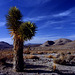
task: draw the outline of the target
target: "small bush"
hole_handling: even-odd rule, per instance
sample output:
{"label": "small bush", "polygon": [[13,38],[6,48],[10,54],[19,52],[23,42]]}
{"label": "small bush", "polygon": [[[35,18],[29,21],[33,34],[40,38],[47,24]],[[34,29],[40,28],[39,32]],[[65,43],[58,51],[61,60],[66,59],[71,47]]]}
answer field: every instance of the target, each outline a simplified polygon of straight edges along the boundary
{"label": "small bush", "polygon": [[53,71],[57,70],[56,69],[56,65],[57,64],[53,63]]}
{"label": "small bush", "polygon": [[38,51],[38,54],[45,54],[42,52]]}
{"label": "small bush", "polygon": [[27,50],[22,53],[26,54],[30,54],[30,49],[31,51],[30,46],[28,46]]}
{"label": "small bush", "polygon": [[5,50],[7,51],[0,51],[0,63],[2,63],[2,61],[5,62],[14,60],[13,59],[13,51],[9,51]]}
{"label": "small bush", "polygon": [[56,58],[52,55],[50,55],[48,56],[45,57],[52,58]]}
{"label": "small bush", "polygon": [[66,55],[62,56],[62,55],[58,58],[56,58],[54,59],[54,63],[65,65],[75,65],[75,56],[71,55]]}
{"label": "small bush", "polygon": [[30,52],[31,51],[27,50],[22,53],[26,54],[30,54]]}
{"label": "small bush", "polygon": [[59,59],[54,59],[54,63],[65,65],[66,63],[67,62],[63,59],[57,58]]}
{"label": "small bush", "polygon": [[39,59],[39,57],[32,55],[28,55],[23,57],[25,58],[23,59]]}

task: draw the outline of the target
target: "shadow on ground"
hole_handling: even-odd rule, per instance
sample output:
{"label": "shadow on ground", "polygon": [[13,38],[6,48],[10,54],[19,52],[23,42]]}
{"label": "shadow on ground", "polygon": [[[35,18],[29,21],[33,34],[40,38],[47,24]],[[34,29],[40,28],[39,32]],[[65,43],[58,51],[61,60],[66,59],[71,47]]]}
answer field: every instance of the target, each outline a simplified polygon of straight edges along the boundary
{"label": "shadow on ground", "polygon": [[[69,72],[69,70],[62,70],[60,71],[60,70],[56,70],[54,72],[60,75],[75,75],[75,73],[68,73]],[[63,72],[66,72],[66,73],[63,73]],[[64,71],[62,72],[62,71]]]}
{"label": "shadow on ground", "polygon": [[[59,75],[75,75],[75,73],[68,73],[71,71],[67,70],[59,70],[51,71],[44,69],[46,70],[41,70],[42,67],[43,69],[48,67],[47,66],[39,65],[33,65],[27,64],[25,68],[22,72],[29,73],[54,73],[52,74],[57,73]],[[7,63],[5,64],[6,68],[10,67],[11,69],[13,66],[13,64]],[[40,68],[40,70],[37,69]],[[29,69],[31,70],[26,70]]]}

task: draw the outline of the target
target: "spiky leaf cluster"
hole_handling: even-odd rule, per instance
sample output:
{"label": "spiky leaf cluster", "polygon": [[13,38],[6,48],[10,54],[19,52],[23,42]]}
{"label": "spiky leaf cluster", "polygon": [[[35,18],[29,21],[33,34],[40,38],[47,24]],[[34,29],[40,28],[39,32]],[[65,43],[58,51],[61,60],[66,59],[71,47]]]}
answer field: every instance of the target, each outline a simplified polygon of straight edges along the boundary
{"label": "spiky leaf cluster", "polygon": [[29,39],[29,41],[32,37],[33,36],[35,35],[36,27],[34,23],[29,22],[25,22],[21,24],[18,32],[19,32],[20,37],[22,37],[22,39],[27,40]]}
{"label": "spiky leaf cluster", "polygon": [[28,22],[22,22],[21,20],[22,16],[20,10],[15,7],[12,7],[9,11],[7,16],[6,17],[7,23],[7,27],[11,33],[12,36],[13,34],[13,37],[16,33],[16,37],[23,40],[24,42],[24,40],[28,40],[29,38],[29,41],[32,37],[33,36],[35,35],[36,27],[34,23]]}
{"label": "spiky leaf cluster", "polygon": [[12,7],[9,11],[7,17],[6,15],[7,24],[7,28],[11,30],[12,31],[16,32],[21,23],[21,20],[22,16],[20,11],[18,11],[20,10],[15,7]]}

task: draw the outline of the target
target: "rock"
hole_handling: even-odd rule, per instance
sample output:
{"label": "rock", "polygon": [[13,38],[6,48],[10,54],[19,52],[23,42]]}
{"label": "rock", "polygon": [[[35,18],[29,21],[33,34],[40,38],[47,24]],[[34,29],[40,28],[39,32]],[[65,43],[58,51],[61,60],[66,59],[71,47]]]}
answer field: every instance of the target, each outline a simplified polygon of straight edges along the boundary
{"label": "rock", "polygon": [[62,38],[59,39],[54,41],[56,43],[53,45],[63,45],[69,42],[71,42],[73,41],[68,39]]}
{"label": "rock", "polygon": [[50,46],[54,44],[54,41],[47,41],[43,44],[39,46],[44,47]]}

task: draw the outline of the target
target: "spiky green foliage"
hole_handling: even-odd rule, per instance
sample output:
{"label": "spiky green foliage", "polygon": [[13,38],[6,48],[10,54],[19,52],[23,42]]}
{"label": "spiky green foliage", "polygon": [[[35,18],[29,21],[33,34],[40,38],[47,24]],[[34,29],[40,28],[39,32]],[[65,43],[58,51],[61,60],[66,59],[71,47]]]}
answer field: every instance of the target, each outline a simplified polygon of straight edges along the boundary
{"label": "spiky green foliage", "polygon": [[28,40],[29,38],[29,41],[32,37],[33,36],[35,35],[36,27],[34,23],[28,22],[23,22],[21,21],[22,15],[19,9],[15,7],[12,7],[9,11],[7,16],[6,17],[7,23],[7,27],[11,33],[11,35],[15,35],[16,33],[17,37],[17,38],[22,39],[24,42],[24,40]]}
{"label": "spiky green foliage", "polygon": [[21,13],[18,8],[14,7],[12,7],[9,11],[7,17],[6,15],[7,24],[7,28],[11,31],[16,32],[18,29],[21,23],[21,19],[22,17]]}
{"label": "spiky green foliage", "polygon": [[29,41],[32,37],[33,36],[35,35],[36,27],[34,23],[29,22],[25,22],[21,24],[19,28],[18,32],[20,36],[21,39],[21,36],[23,40],[28,40],[29,38]]}

